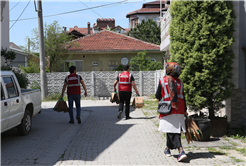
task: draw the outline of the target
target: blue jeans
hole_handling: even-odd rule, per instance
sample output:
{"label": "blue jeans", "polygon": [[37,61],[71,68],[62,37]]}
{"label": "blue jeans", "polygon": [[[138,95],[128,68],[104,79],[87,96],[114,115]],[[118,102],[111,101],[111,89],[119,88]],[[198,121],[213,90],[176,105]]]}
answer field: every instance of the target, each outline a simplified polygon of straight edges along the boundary
{"label": "blue jeans", "polygon": [[80,102],[81,98],[81,97],[80,93],[79,95],[68,95],[69,112],[70,120],[70,121],[74,121],[73,112],[73,101],[75,101],[75,103],[77,110],[77,116],[80,116],[81,110]]}

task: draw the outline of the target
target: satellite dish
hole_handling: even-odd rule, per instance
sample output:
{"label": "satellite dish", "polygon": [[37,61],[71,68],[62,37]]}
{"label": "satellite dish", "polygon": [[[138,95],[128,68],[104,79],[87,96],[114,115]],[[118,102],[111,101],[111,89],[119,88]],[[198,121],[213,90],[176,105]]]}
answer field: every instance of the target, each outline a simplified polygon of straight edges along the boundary
{"label": "satellite dish", "polygon": [[124,57],[124,58],[121,59],[121,64],[123,65],[127,65],[128,63],[128,59]]}

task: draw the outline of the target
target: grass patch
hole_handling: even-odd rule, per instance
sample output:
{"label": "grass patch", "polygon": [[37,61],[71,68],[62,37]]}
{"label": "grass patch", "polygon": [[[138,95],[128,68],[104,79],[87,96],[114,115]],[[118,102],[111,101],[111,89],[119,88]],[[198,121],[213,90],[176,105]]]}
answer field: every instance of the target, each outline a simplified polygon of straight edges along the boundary
{"label": "grass patch", "polygon": [[239,148],[235,150],[238,151],[244,155],[245,157],[246,155],[246,148]]}
{"label": "grass patch", "polygon": [[246,136],[245,127],[243,124],[242,126],[236,129],[235,128],[233,134],[228,134],[227,137],[231,137],[232,138],[241,140],[243,143],[246,143]]}
{"label": "grass patch", "polygon": [[232,145],[237,146],[239,144],[235,142],[230,142]]}
{"label": "grass patch", "polygon": [[221,152],[217,150],[214,148],[208,148],[209,153],[213,153],[215,155],[226,155],[226,153]]}
{"label": "grass patch", "polygon": [[244,160],[238,159],[234,157],[231,156],[230,158],[234,160],[234,162],[244,162]]}
{"label": "grass patch", "polygon": [[221,146],[218,148],[228,150],[232,149],[236,149],[233,147],[225,146]]}
{"label": "grass patch", "polygon": [[143,109],[153,110],[157,110],[158,106],[158,101],[156,100],[157,101],[148,100],[144,100],[144,104]]}
{"label": "grass patch", "polygon": [[[57,101],[60,99],[61,95],[61,93],[57,92],[56,93],[50,94],[43,100],[42,101],[42,102]],[[92,97],[84,97],[82,93],[81,96],[81,100],[96,100],[96,98]],[[64,95],[63,98],[64,101],[68,101],[68,99],[67,95]]]}

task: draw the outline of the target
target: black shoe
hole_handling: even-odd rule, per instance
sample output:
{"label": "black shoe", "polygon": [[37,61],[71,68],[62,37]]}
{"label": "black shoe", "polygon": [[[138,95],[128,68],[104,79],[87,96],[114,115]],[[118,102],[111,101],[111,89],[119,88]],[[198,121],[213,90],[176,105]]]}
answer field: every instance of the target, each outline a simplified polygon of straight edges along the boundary
{"label": "black shoe", "polygon": [[76,117],[78,124],[81,124],[81,121],[80,116],[78,116]]}
{"label": "black shoe", "polygon": [[130,116],[125,118],[127,120],[132,118]]}
{"label": "black shoe", "polygon": [[120,119],[123,111],[119,111],[117,118]]}
{"label": "black shoe", "polygon": [[69,121],[69,123],[74,124],[74,121]]}

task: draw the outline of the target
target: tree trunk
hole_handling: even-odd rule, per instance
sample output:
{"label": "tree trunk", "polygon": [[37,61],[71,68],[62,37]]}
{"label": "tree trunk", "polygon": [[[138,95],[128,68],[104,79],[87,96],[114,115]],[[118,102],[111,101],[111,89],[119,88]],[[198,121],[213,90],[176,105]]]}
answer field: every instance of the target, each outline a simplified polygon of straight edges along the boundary
{"label": "tree trunk", "polygon": [[209,101],[209,107],[208,105],[209,113],[209,119],[214,119],[215,117],[213,105],[213,102],[211,98]]}

